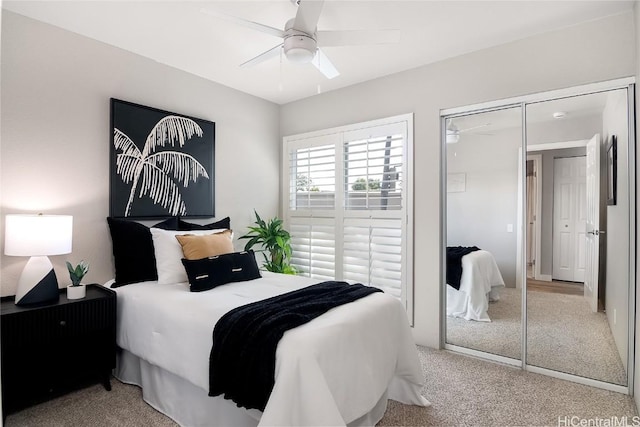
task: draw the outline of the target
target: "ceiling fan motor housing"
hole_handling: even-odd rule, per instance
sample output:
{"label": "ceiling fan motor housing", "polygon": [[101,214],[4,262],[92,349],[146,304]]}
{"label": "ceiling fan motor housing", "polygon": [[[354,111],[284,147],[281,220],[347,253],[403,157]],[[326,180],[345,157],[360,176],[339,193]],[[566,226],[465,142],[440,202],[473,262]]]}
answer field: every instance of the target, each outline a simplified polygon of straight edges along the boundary
{"label": "ceiling fan motor housing", "polygon": [[293,19],[288,22],[285,28],[284,44],[283,44],[285,56],[291,61],[299,63],[307,63],[312,61],[315,56],[317,48],[317,42],[314,36],[293,28],[291,26],[293,23]]}

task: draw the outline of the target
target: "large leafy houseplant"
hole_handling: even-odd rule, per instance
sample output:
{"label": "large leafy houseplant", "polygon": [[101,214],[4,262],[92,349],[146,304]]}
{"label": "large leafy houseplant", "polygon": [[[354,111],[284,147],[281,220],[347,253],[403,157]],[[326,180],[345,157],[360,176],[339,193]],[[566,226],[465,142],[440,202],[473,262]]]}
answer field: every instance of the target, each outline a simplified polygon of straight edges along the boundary
{"label": "large leafy houseplant", "polygon": [[240,239],[249,239],[245,246],[245,250],[249,250],[258,244],[262,244],[262,250],[265,261],[263,265],[268,271],[287,274],[296,274],[295,270],[290,264],[291,255],[292,251],[290,242],[291,238],[289,232],[283,228],[283,221],[277,217],[270,219],[266,222],[254,211],[256,217],[255,226],[248,227],[250,232],[240,237]]}

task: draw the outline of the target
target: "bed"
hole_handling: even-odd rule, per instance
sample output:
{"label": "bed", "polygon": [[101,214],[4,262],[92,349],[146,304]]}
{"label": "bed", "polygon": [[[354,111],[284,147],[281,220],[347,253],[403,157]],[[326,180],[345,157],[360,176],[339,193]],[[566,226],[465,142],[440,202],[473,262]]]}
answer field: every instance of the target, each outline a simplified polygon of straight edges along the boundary
{"label": "bed", "polygon": [[447,315],[470,320],[487,322],[491,321],[488,314],[489,301],[499,301],[499,290],[505,286],[504,281],[492,254],[485,250],[477,250],[462,257],[462,273],[459,290],[447,284]]}
{"label": "bed", "polygon": [[430,404],[420,393],[424,379],[404,307],[396,298],[384,293],[375,293],[352,303],[337,307],[306,324],[286,332],[278,345],[276,353],[275,384],[264,411],[240,409],[233,401],[208,396],[208,374],[213,328],[219,318],[235,307],[317,283],[316,279],[262,272],[263,278],[220,286],[205,292],[190,292],[187,284],[160,284],[156,281],[146,281],[116,288],[118,301],[117,342],[120,349],[115,376],[123,382],[140,386],[146,402],[184,426],[232,425],[237,426],[278,425],[374,425],[384,416],[388,398],[407,404],[426,406]]}

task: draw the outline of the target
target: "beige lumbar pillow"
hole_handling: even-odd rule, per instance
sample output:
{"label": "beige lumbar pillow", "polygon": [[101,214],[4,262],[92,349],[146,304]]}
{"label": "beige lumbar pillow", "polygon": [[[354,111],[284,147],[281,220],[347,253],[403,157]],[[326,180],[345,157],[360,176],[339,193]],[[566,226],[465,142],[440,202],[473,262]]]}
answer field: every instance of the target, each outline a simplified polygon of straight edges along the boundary
{"label": "beige lumbar pillow", "polygon": [[184,257],[188,260],[196,260],[205,258],[234,252],[232,240],[232,230],[226,230],[223,232],[214,234],[202,235],[194,235],[188,234],[175,236],[182,247]]}

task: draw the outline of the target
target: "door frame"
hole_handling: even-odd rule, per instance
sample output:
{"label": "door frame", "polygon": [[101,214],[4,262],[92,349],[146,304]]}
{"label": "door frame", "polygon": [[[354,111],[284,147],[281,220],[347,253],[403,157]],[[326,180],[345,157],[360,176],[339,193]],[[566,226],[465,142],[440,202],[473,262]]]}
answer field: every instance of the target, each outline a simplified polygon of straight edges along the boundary
{"label": "door frame", "polygon": [[[522,107],[522,143],[526,148],[526,105],[555,99],[621,89],[627,90],[628,128],[628,168],[630,236],[634,236],[629,245],[629,274],[628,299],[629,303],[628,326],[628,346],[627,385],[623,386],[528,365],[526,359],[527,351],[527,311],[522,309],[522,345],[521,360],[513,359],[514,365],[519,366],[524,370],[541,373],[549,376],[634,396],[635,357],[636,279],[637,275],[636,248],[638,241],[636,234],[636,177],[635,80],[635,76],[617,79],[497,100],[459,107],[442,109],[440,111],[440,246],[440,348],[459,352],[454,346],[446,343],[446,225],[447,203],[446,185],[447,155],[446,132],[446,120],[450,118],[518,106]],[[524,285],[522,296],[522,307],[526,308],[527,300],[526,293],[526,269],[521,268],[526,263],[523,242],[519,240],[517,251],[517,281]],[[519,190],[517,219],[518,223],[518,233],[521,237],[526,209],[526,201]],[[520,147],[519,160],[518,188],[522,188],[525,160]],[[480,351],[474,351],[474,356],[503,363],[503,357]],[[541,148],[542,144],[538,144],[537,149]]]}
{"label": "door frame", "polygon": [[[542,154],[533,154],[531,155],[527,154],[526,160],[532,160],[534,165],[536,188],[536,193],[535,198],[536,200],[535,219],[533,235],[535,240],[535,256],[534,260],[535,262],[533,271],[535,280],[543,280],[540,270],[541,266],[540,260],[541,258],[541,241],[542,197],[543,169],[542,171]],[[518,232],[520,232],[520,228],[517,228]]]}

